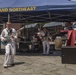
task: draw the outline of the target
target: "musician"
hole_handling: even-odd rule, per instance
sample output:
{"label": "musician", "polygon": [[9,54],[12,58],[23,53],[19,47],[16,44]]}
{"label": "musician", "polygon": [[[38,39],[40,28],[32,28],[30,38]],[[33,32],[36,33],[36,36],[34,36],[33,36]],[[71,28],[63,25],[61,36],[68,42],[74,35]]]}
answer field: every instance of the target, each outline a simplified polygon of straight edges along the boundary
{"label": "musician", "polygon": [[[6,42],[8,40],[9,40],[5,45],[5,59],[3,67],[4,65],[4,68],[8,68],[9,66],[13,66],[14,64],[14,56],[16,52],[15,41],[17,38],[17,34],[15,29],[11,27],[11,23],[9,22],[6,23],[6,28],[2,30],[4,31],[1,32],[1,41]],[[4,37],[8,37],[9,35],[9,38],[8,39]]]}
{"label": "musician", "polygon": [[45,54],[48,55],[49,53],[50,46],[49,43],[49,38],[48,34],[49,34],[47,30],[44,28],[43,28],[41,32],[42,39],[43,51],[44,56]]}

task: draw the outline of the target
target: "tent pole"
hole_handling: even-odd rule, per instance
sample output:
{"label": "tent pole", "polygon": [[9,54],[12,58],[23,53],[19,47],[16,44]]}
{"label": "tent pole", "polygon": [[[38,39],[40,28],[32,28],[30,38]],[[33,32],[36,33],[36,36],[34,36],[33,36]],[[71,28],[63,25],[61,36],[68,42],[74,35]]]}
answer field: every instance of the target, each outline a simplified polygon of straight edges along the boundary
{"label": "tent pole", "polygon": [[51,20],[52,21],[51,15],[49,11],[48,12],[49,17]]}
{"label": "tent pole", "polygon": [[28,38],[28,21],[26,21],[27,27],[27,34],[26,32]]}
{"label": "tent pole", "polygon": [[10,14],[8,12],[8,22],[10,22]]}

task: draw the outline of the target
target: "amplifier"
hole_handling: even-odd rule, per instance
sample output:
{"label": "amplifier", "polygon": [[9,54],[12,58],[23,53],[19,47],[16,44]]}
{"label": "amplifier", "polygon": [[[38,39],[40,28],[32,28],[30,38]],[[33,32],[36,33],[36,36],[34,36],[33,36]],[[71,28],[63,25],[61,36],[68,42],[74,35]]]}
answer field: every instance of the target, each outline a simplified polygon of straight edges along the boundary
{"label": "amplifier", "polygon": [[66,47],[62,47],[62,56],[60,57],[62,57],[61,61],[63,62],[61,63],[68,64],[76,64],[76,46],[64,46]]}

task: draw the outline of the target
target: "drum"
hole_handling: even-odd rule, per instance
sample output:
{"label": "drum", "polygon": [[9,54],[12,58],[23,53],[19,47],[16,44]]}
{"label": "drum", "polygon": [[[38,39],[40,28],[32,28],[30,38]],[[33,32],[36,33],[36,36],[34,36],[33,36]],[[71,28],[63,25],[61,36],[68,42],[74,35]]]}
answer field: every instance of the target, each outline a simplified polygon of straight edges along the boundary
{"label": "drum", "polygon": [[62,41],[61,37],[58,37],[58,35],[54,41],[55,43],[55,49],[60,49],[62,46]]}

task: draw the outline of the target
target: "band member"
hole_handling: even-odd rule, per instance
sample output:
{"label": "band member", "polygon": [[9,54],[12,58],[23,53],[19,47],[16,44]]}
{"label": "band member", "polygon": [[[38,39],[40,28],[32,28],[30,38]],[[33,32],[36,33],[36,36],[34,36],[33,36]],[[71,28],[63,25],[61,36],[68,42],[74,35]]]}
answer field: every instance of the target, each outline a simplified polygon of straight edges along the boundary
{"label": "band member", "polygon": [[17,34],[15,29],[11,27],[11,23],[9,22],[6,23],[6,28],[2,30],[4,31],[1,32],[1,41],[5,43],[5,57],[4,66],[3,64],[4,68],[10,67],[8,66],[13,66],[14,64],[14,56],[16,52],[15,40],[17,39]]}
{"label": "band member", "polygon": [[48,35],[44,35],[46,36],[43,36],[43,43],[42,41],[43,47],[43,54],[49,54],[50,45],[49,44],[49,39]]}
{"label": "band member", "polygon": [[44,28],[43,28],[40,33],[40,34],[42,38],[43,51],[43,54],[49,54],[50,45],[49,44],[49,38],[47,30]]}

